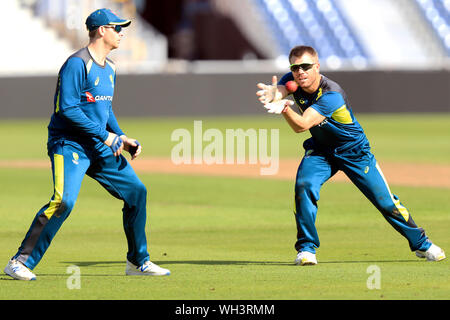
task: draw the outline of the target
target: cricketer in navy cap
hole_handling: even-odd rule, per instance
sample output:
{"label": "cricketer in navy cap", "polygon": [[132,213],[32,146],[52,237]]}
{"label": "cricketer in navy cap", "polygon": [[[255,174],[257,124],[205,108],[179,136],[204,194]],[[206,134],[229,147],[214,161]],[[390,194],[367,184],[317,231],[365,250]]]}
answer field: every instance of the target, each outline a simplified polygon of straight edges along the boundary
{"label": "cricketer in navy cap", "polygon": [[99,9],[91,13],[86,20],[86,24],[88,31],[92,31],[96,29],[101,26],[108,25],[119,25],[123,27],[129,26],[132,20],[123,19],[119,17],[109,9],[103,8],[104,9]]}

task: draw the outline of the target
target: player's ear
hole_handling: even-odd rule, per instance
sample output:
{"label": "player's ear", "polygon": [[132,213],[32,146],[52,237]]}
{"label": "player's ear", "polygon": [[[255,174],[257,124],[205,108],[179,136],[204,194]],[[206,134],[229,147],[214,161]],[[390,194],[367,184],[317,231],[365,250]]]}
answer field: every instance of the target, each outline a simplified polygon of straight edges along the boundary
{"label": "player's ear", "polygon": [[100,26],[97,30],[99,36],[103,37],[104,33],[105,35],[106,30],[107,29],[103,26]]}

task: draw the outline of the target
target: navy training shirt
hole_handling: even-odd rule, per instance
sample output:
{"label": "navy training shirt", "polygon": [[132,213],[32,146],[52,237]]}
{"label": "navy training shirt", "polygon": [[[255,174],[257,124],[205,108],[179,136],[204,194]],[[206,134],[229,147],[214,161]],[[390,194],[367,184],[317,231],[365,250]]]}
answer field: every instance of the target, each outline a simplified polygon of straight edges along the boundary
{"label": "navy training shirt", "polygon": [[[298,110],[302,113],[309,107],[313,108],[326,118],[323,122],[309,129],[315,144],[320,148],[328,153],[342,153],[354,148],[366,149],[370,148],[369,143],[362,128],[356,119],[349,104],[345,93],[341,87],[335,82],[322,75],[319,87],[314,93],[310,94],[303,91],[300,87],[292,94],[295,101],[298,106]],[[278,84],[283,85],[289,81],[294,80],[292,73],[290,72],[282,77]]]}
{"label": "navy training shirt", "polygon": [[112,108],[112,102],[116,77],[115,64],[107,58],[104,66],[97,64],[90,54],[86,46],[72,55],[65,62],[59,71],[54,101],[54,111],[48,126],[49,134],[49,143],[63,138],[85,144],[94,145],[107,139],[108,131],[120,135],[124,134],[118,124]]}

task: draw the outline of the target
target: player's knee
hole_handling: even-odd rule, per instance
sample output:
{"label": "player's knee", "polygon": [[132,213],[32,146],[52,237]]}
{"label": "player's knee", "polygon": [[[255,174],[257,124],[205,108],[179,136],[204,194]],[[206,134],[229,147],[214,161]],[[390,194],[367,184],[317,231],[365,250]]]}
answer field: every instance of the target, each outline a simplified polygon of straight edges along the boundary
{"label": "player's knee", "polygon": [[135,191],[139,194],[145,196],[147,195],[147,189],[145,185],[141,182],[139,182],[136,186]]}
{"label": "player's knee", "polygon": [[145,200],[147,197],[147,189],[145,185],[141,182],[140,181],[134,185],[132,195],[133,193],[133,198],[134,198],[139,202]]}
{"label": "player's knee", "polygon": [[376,199],[378,200],[376,204],[376,206],[379,210],[384,216],[398,216],[400,213],[398,208],[395,204],[391,199]]}
{"label": "player's knee", "polygon": [[296,183],[296,192],[299,193],[309,193],[313,192],[315,188],[315,184],[310,180],[302,179],[298,179]]}
{"label": "player's knee", "polygon": [[384,213],[388,213],[392,211],[395,207],[395,205],[390,195],[376,195],[378,196],[372,198],[371,200],[378,209]]}
{"label": "player's knee", "polygon": [[311,201],[315,202],[319,200],[319,195],[320,185],[317,185],[313,180],[305,179],[298,179],[295,188],[296,202],[299,201],[308,199]]}
{"label": "player's knee", "polygon": [[57,217],[63,217],[64,219],[69,215],[73,208],[75,204],[75,200],[69,199],[63,199],[56,202],[55,207],[54,215]]}

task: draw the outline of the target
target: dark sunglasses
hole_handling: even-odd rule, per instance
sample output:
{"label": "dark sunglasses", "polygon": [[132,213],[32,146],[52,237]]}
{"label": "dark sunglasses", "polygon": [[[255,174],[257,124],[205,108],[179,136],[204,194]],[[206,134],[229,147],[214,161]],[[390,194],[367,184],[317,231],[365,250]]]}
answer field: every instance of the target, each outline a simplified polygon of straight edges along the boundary
{"label": "dark sunglasses", "polygon": [[123,29],[121,25],[105,25],[102,27],[108,28],[112,28],[118,33],[120,33],[122,30]]}
{"label": "dark sunglasses", "polygon": [[304,63],[300,64],[294,64],[290,65],[290,70],[293,72],[298,72],[300,70],[307,71],[312,68],[315,63]]}

